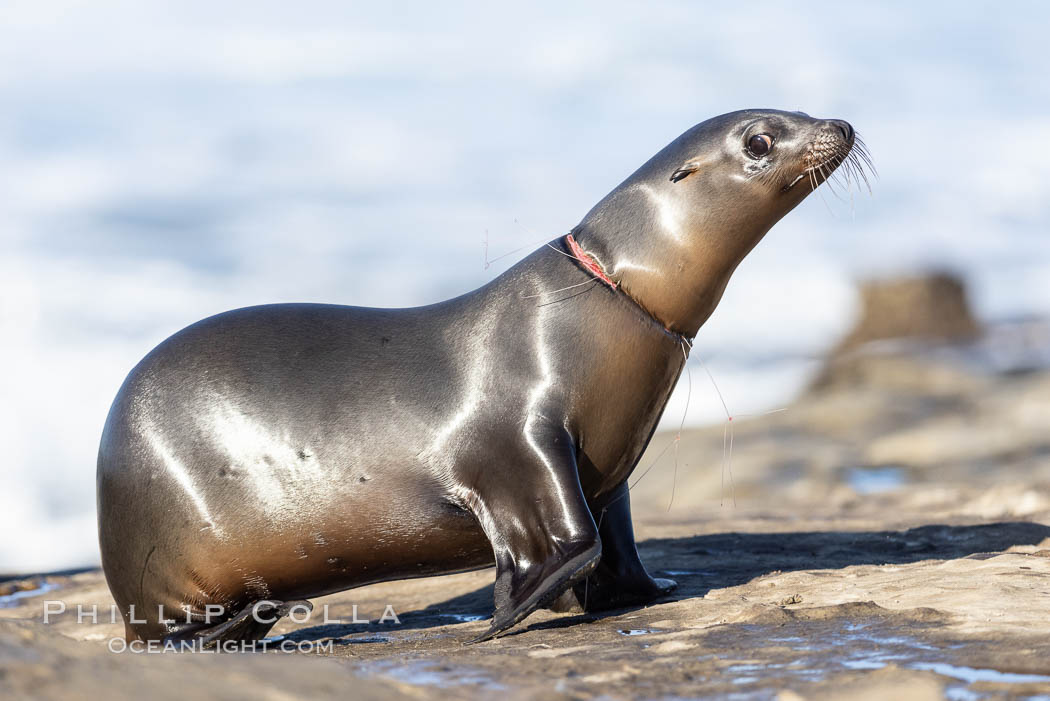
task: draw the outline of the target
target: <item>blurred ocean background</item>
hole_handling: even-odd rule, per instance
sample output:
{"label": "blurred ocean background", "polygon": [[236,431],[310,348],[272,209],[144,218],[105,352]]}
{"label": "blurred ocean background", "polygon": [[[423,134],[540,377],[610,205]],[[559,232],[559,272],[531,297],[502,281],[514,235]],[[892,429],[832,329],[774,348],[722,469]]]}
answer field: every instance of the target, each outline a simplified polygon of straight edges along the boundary
{"label": "blurred ocean background", "polygon": [[[868,144],[880,174],[873,193],[837,199],[824,187],[777,226],[741,266],[696,345],[734,414],[770,410],[790,401],[854,318],[856,278],[936,267],[957,271],[967,279],[975,308],[984,320],[1050,314],[1050,65],[1046,48],[1050,4],[1038,2],[809,4],[656,2],[530,3],[512,10],[482,3],[210,2],[7,0],[0,7],[0,424],[0,573],[96,564],[95,483],[96,447],[110,403],[127,372],[155,343],[195,320],[237,306],[286,301],[319,301],[374,306],[409,306],[439,301],[482,285],[535,247],[568,231],[600,198],[681,131],[708,117],[744,107],[773,107],[850,120]],[[687,425],[720,421],[724,412],[708,380],[694,364]],[[665,414],[665,425],[678,426],[687,403],[679,391]],[[490,259],[526,246],[486,267],[485,242]]]}

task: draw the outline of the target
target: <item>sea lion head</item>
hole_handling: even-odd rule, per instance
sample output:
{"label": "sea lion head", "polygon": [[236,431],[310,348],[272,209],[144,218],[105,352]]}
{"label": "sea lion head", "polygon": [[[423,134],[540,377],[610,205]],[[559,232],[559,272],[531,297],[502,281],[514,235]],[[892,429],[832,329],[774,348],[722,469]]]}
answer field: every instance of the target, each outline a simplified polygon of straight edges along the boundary
{"label": "sea lion head", "polygon": [[582,247],[598,261],[608,275],[667,328],[692,337],[715,308],[734,269],[759,240],[778,221],[842,166],[847,181],[867,182],[864,169],[871,164],[854,128],[844,120],[812,118],[804,113],[753,109],[725,114],[700,123],[670,143],[595,206],[572,232]]}

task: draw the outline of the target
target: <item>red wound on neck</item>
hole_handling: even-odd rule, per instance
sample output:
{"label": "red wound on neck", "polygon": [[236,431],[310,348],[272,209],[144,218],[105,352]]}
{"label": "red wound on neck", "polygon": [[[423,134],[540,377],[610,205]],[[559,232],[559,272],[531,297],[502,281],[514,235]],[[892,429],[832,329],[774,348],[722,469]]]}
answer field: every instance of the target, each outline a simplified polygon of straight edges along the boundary
{"label": "red wound on neck", "polygon": [[597,278],[615,290],[617,285],[601,268],[597,261],[585,252],[571,234],[566,235],[566,241],[573,256],[590,272]]}

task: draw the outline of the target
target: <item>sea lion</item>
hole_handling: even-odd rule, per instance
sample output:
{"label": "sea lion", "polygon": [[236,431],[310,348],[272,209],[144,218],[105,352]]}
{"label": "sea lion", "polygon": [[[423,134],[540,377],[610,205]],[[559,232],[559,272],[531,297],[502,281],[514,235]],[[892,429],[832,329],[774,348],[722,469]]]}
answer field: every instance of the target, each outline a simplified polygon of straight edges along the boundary
{"label": "sea lion", "polygon": [[99,531],[103,569],[131,639],[216,641],[260,638],[297,601],[375,582],[496,566],[493,619],[480,640],[495,637],[571,588],[589,610],[637,604],[663,596],[676,584],[647,574],[635,548],[626,482],[654,431],[687,357],[691,340],[717,304],[733,270],[769,229],[845,161],[857,165],[856,135],[849,123],[772,110],[746,110],[715,117],[691,128],[659,152],[593,208],[568,235],[544,245],[493,281],[459,298],[420,308],[386,309],[316,304],[278,304],[233,310],[195,323],[161,343],[131,371],[111,407],[101,439],[97,477]]}

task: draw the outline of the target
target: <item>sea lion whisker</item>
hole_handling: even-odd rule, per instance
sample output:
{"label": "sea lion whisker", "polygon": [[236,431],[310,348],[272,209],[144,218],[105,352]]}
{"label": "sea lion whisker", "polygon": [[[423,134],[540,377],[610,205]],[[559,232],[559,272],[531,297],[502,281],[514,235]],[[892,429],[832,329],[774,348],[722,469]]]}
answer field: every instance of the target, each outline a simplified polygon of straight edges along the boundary
{"label": "sea lion whisker", "polygon": [[[869,195],[873,192],[868,174],[869,170],[876,175],[870,156],[863,141],[856,135],[851,146],[839,146],[828,156],[822,160],[804,168],[810,179],[811,192],[817,189],[821,183],[827,183],[827,188],[837,200],[849,202],[851,217],[855,211],[855,202],[853,188],[855,182],[858,190],[862,187],[866,189]],[[826,200],[821,194],[821,199],[827,204]],[[834,217],[834,212],[828,208]]]}
{"label": "sea lion whisker", "polygon": [[860,161],[870,170],[873,176],[877,177],[878,175],[877,171],[870,154],[862,144],[855,152],[858,159]]}
{"label": "sea lion whisker", "polygon": [[825,169],[825,162],[821,162],[817,167],[817,174],[820,179],[821,183],[826,183],[829,176]]}
{"label": "sea lion whisker", "polygon": [[863,150],[859,152],[859,156],[865,163],[872,174],[877,180],[878,176],[878,172],[870,155],[867,151]]}
{"label": "sea lion whisker", "polygon": [[820,164],[820,171],[823,177],[824,182],[828,185],[827,189],[831,192],[834,197],[840,201],[845,202],[844,193],[840,192],[836,184],[835,177],[839,174],[838,167],[841,162],[841,155],[837,152]]}
{"label": "sea lion whisker", "polygon": [[869,164],[873,169],[874,166],[870,159],[870,152],[865,141],[863,139],[859,133],[855,133],[854,148]]}
{"label": "sea lion whisker", "polygon": [[821,189],[819,186],[827,181],[826,177],[818,183],[816,192],[830,215],[835,219],[836,216],[824,195],[824,189]]}
{"label": "sea lion whisker", "polygon": [[823,176],[822,165],[823,167],[823,162],[806,167],[805,172],[807,172],[819,176]]}
{"label": "sea lion whisker", "polygon": [[[853,183],[856,182],[859,189],[862,184],[868,191],[871,195],[871,187],[863,167],[863,163],[860,158],[854,150],[851,149],[842,156],[838,156],[839,163],[837,169],[833,175],[838,175],[845,183],[846,189],[850,196],[851,210],[853,205],[852,188]],[[829,186],[830,190],[834,188]]]}
{"label": "sea lion whisker", "polygon": [[866,187],[870,196],[871,192],[870,184],[867,182],[862,170],[858,165],[856,158],[852,154],[847,159],[844,165],[847,173],[856,184],[859,193],[862,187]]}
{"label": "sea lion whisker", "polygon": [[839,167],[836,173],[837,177],[839,178],[850,197],[851,208],[852,210],[853,197],[852,199],[853,192],[854,178],[846,161],[844,161]]}
{"label": "sea lion whisker", "polygon": [[850,177],[850,173],[848,169],[845,170],[846,185],[847,193],[848,191],[850,210],[850,216],[851,220],[855,220],[855,202],[853,188],[853,183]]}
{"label": "sea lion whisker", "polygon": [[844,175],[849,179],[851,183],[857,180],[857,175],[854,171],[855,160],[851,154],[846,154],[841,163],[840,168]]}
{"label": "sea lion whisker", "polygon": [[[870,165],[870,160],[862,151],[851,151],[849,159],[850,166],[856,171],[859,181],[862,181],[870,196],[872,192],[871,183],[867,176],[866,170],[870,168],[874,176],[873,166]],[[867,163],[868,168],[864,168]]]}
{"label": "sea lion whisker", "polygon": [[[870,180],[868,178],[868,171],[870,170],[870,166],[866,168],[866,161],[864,161],[860,155],[854,155],[851,161],[853,165],[869,190],[870,190],[871,186]],[[872,173],[874,175],[873,170]]]}
{"label": "sea lion whisker", "polygon": [[[868,169],[875,173],[866,145],[855,131],[851,145],[839,144],[831,147],[832,152],[817,162],[804,167],[801,175],[809,177],[811,193],[824,182],[828,183],[828,189],[837,199],[844,200],[844,196],[848,196],[852,212],[854,207],[853,190],[854,182],[859,189],[862,185],[871,193],[871,184],[867,173]],[[805,160],[814,160],[814,151],[826,148],[813,141]],[[787,192],[799,181],[798,177],[782,188],[782,192]],[[841,184],[842,191],[838,190]]]}
{"label": "sea lion whisker", "polygon": [[843,181],[843,176],[837,168],[828,173],[826,180],[828,184],[828,189],[835,198],[841,202],[848,202],[847,197],[851,194],[848,185],[848,181]]}
{"label": "sea lion whisker", "polygon": [[843,161],[842,167],[846,175],[850,180],[851,182],[856,181],[860,178],[856,170],[856,164],[855,159],[851,154]]}
{"label": "sea lion whisker", "polygon": [[821,172],[825,184],[827,184],[827,188],[836,199],[842,202],[842,198],[833,179],[834,175],[836,171],[829,161],[821,166]]}
{"label": "sea lion whisker", "polygon": [[878,173],[866,144],[863,142],[858,133],[855,137],[855,142],[854,147],[851,152],[858,160],[859,164],[869,170],[874,178],[878,179]]}

